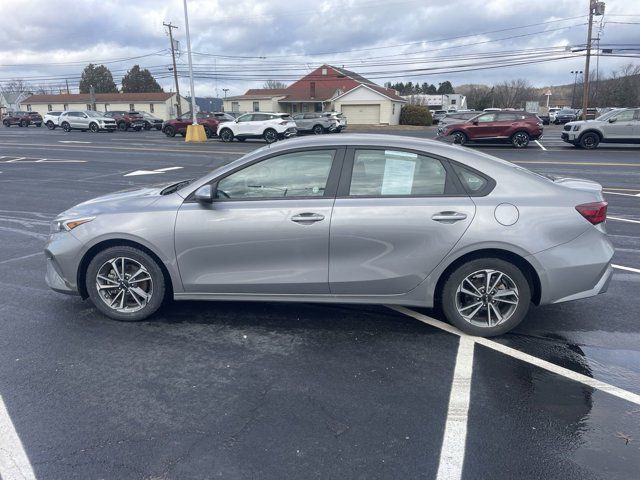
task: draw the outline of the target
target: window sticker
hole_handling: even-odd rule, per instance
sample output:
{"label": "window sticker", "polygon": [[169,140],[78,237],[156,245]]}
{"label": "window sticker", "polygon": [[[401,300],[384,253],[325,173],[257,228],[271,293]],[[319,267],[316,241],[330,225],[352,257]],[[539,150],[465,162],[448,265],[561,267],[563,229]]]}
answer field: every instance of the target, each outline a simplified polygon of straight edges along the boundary
{"label": "window sticker", "polygon": [[[412,160],[405,160],[386,158],[383,181],[381,192],[382,195],[411,195],[416,163]],[[406,156],[404,153],[398,156]],[[395,151],[392,155],[396,155]]]}

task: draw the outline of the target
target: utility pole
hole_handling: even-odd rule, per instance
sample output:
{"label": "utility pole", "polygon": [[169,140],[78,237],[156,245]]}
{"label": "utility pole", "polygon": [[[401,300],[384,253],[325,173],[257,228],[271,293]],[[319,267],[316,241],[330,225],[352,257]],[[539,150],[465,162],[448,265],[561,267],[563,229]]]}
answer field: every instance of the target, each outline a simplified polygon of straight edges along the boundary
{"label": "utility pole", "polygon": [[584,77],[582,119],[586,121],[589,96],[589,74],[592,41],[593,15],[604,15],[605,3],[595,0],[589,0],[589,13],[588,30],[586,50],[586,55]]}
{"label": "utility pole", "polygon": [[223,88],[224,96],[225,100],[227,97],[227,93],[229,90],[229,88]]}
{"label": "utility pole", "polygon": [[69,88],[68,79],[65,79],[66,87],[66,93],[68,94],[70,93]]}
{"label": "utility pole", "polygon": [[176,65],[174,43],[172,34],[172,30],[178,28],[177,26],[173,26],[170,21],[168,24],[163,22],[163,26],[167,27],[168,29],[170,39],[174,78],[177,97],[177,115],[180,116],[182,112],[181,111],[181,104],[179,87],[177,69]]}

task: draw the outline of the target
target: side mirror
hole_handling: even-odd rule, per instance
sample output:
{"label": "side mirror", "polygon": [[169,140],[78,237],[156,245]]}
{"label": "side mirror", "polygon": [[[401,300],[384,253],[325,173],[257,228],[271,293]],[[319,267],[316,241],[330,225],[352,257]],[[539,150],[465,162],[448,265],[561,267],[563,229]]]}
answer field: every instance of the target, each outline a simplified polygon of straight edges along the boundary
{"label": "side mirror", "polygon": [[472,122],[473,125],[477,125],[480,123],[478,122],[480,121],[476,120]]}
{"label": "side mirror", "polygon": [[616,122],[616,118],[614,117],[615,118],[611,118],[607,121],[610,123],[614,123]]}
{"label": "side mirror", "polygon": [[195,200],[201,203],[212,203],[214,199],[214,190],[212,185],[208,184],[202,186],[196,190],[195,195],[194,193]]}

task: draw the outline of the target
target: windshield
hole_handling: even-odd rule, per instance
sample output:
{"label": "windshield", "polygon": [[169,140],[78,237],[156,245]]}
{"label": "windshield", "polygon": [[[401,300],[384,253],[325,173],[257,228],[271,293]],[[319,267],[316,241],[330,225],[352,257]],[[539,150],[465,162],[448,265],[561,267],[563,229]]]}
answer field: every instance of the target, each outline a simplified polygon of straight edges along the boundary
{"label": "windshield", "polygon": [[623,109],[613,109],[615,110],[611,110],[596,118],[599,120],[607,120],[613,116],[619,113]]}
{"label": "windshield", "polygon": [[103,115],[101,113],[93,111],[85,111],[86,114],[91,117],[102,117]]}

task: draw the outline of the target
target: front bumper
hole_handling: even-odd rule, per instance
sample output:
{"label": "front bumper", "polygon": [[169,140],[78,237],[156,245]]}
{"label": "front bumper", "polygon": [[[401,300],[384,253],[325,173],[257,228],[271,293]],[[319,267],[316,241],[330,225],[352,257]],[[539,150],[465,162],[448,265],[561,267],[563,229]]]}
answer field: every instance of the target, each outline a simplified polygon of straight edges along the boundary
{"label": "front bumper", "polygon": [[565,142],[573,144],[577,143],[579,136],[579,131],[577,132],[570,131],[570,132],[563,131],[561,134],[561,139]]}
{"label": "front bumper", "polygon": [[292,127],[293,128],[289,128],[279,135],[282,138],[289,138],[297,135],[297,129]]}
{"label": "front bumper", "polygon": [[575,239],[564,244],[554,247],[531,256],[531,263],[538,265],[541,287],[541,295],[540,304],[546,304],[557,303],[591,297],[606,292],[613,272],[610,262],[614,253],[614,249],[606,234],[598,228],[589,227],[587,231]]}
{"label": "front bumper", "polygon": [[55,291],[62,293],[77,295],[79,294],[77,286],[77,275],[80,259],[81,261],[83,244],[78,240],[69,232],[59,232],[51,235],[45,245],[46,270],[45,279],[47,285]]}

